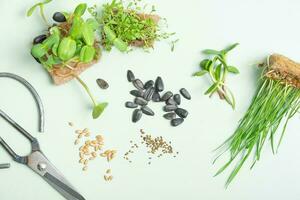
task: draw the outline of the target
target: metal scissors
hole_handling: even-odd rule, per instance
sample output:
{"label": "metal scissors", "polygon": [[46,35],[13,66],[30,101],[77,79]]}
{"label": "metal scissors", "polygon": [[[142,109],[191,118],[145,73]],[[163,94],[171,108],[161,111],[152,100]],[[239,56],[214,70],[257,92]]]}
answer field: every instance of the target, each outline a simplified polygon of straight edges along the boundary
{"label": "metal scissors", "polygon": [[13,160],[21,164],[27,165],[31,169],[38,174],[46,181],[63,196],[68,200],[85,200],[85,198],[76,191],[73,187],[64,177],[53,165],[42,152],[40,148],[38,140],[30,134],[13,120],[5,113],[0,109],[0,116],[2,117],[17,130],[21,133],[30,141],[31,147],[31,153],[27,156],[21,156],[17,155],[5,141],[0,137],[0,143],[8,153],[12,156]]}

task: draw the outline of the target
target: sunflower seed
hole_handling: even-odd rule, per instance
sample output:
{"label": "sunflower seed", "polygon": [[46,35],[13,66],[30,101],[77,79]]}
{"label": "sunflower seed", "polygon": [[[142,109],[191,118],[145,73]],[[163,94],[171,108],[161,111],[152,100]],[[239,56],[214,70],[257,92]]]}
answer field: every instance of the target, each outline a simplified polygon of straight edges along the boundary
{"label": "sunflower seed", "polygon": [[177,105],[174,99],[173,98],[169,98],[166,102],[167,105]]}
{"label": "sunflower seed", "polygon": [[131,82],[135,80],[135,77],[132,71],[130,70],[128,70],[127,73],[127,79],[130,83]]}
{"label": "sunflower seed", "polygon": [[134,101],[134,103],[138,104],[139,105],[144,106],[148,104],[148,102],[144,99],[140,97],[136,97]]}
{"label": "sunflower seed", "polygon": [[165,93],[161,98],[162,101],[166,101],[167,100],[173,96],[173,93],[170,91],[169,91]]}
{"label": "sunflower seed", "polygon": [[179,90],[181,91],[180,92],[183,97],[189,100],[191,99],[191,96],[188,91],[184,88],[183,88]]}
{"label": "sunflower seed", "polygon": [[180,105],[181,103],[181,96],[179,94],[175,94],[173,97],[173,98],[177,105]]}
{"label": "sunflower seed", "polygon": [[146,90],[144,93],[143,98],[148,101],[150,101],[154,92],[155,92],[155,89],[152,87],[151,87],[147,89]]}
{"label": "sunflower seed", "polygon": [[152,80],[147,81],[144,85],[144,89],[147,89],[154,86],[154,81]]}
{"label": "sunflower seed", "polygon": [[177,105],[167,105],[163,107],[163,110],[166,112],[175,111],[177,109]]}
{"label": "sunflower seed", "polygon": [[130,94],[136,97],[143,97],[144,93],[143,91],[139,90],[132,90],[131,89]]}
{"label": "sunflower seed", "polygon": [[181,108],[177,108],[175,111],[175,112],[178,116],[182,118],[186,118],[188,115],[189,114],[187,110]]}
{"label": "sunflower seed", "polygon": [[160,94],[158,92],[154,92],[152,96],[152,101],[156,102],[160,102]]}
{"label": "sunflower seed", "polygon": [[132,82],[134,86],[135,87],[139,90],[143,90],[144,89],[144,85],[142,81],[140,79],[136,79]]}
{"label": "sunflower seed", "polygon": [[171,113],[167,113],[163,115],[164,118],[168,120],[171,120],[176,118],[176,114],[173,112],[169,112]]}
{"label": "sunflower seed", "polygon": [[155,86],[156,90],[160,92],[164,90],[164,85],[163,81],[161,77],[157,77],[156,81],[155,82]]}
{"label": "sunflower seed", "polygon": [[152,109],[151,109],[147,106],[143,106],[141,109],[143,113],[147,115],[154,116],[155,113],[154,113]]}
{"label": "sunflower seed", "polygon": [[139,105],[133,102],[129,102],[129,101],[125,103],[125,106],[128,108],[137,108],[138,106]]}
{"label": "sunflower seed", "polygon": [[110,86],[109,85],[104,79],[98,78],[96,81],[98,85],[101,89],[106,89]]}
{"label": "sunflower seed", "polygon": [[134,123],[140,120],[142,116],[142,111],[140,109],[136,109],[133,111],[132,118],[132,122],[134,122]]}
{"label": "sunflower seed", "polygon": [[171,121],[171,125],[175,127],[176,126],[181,125],[179,124],[183,123],[184,119],[182,118],[175,118],[177,119],[172,119]]}

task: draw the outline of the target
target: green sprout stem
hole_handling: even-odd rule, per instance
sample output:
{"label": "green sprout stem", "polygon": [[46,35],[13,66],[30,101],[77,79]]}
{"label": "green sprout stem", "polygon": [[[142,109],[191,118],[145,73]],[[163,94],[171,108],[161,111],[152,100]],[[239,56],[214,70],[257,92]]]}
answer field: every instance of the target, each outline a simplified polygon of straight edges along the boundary
{"label": "green sprout stem", "polygon": [[83,80],[78,76],[73,74],[73,75],[83,87],[85,89],[93,103],[94,106],[97,106],[97,103],[94,97],[90,91],[90,90]]}

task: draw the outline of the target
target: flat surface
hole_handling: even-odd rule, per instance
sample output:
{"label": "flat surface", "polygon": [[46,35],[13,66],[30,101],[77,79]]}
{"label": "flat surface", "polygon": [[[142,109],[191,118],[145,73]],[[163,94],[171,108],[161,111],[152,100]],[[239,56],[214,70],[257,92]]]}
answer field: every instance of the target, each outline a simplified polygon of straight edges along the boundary
{"label": "flat surface", "polygon": [[[155,50],[148,53],[138,50],[125,55],[114,50],[110,53],[104,52],[102,61],[81,75],[98,98],[109,102],[109,106],[101,118],[93,121],[90,115],[90,101],[78,83],[74,81],[59,87],[52,84],[45,70],[34,61],[29,54],[32,38],[43,32],[43,24],[37,13],[31,18],[25,18],[25,11],[36,1],[1,0],[1,13],[0,52],[1,58],[0,71],[12,72],[22,76],[31,82],[39,93],[45,106],[46,118],[45,134],[37,133],[37,110],[29,93],[24,87],[17,83],[7,79],[0,79],[0,107],[40,140],[41,146],[45,154],[78,190],[89,200],[105,199],[110,200],[125,199],[140,200],[184,199],[195,200],[249,200],[280,199],[298,200],[300,196],[299,184],[300,174],[300,162],[298,150],[300,137],[299,132],[299,115],[294,116],[289,125],[278,155],[273,156],[268,143],[265,147],[261,161],[250,171],[248,162],[228,190],[224,190],[224,185],[228,172],[216,178],[212,176],[223,162],[219,162],[217,166],[212,165],[213,155],[212,150],[232,134],[239,120],[247,109],[255,91],[259,72],[254,65],[273,52],[278,52],[299,61],[300,44],[299,13],[300,2],[296,0],[255,0],[249,1],[225,0],[148,1],[156,6],[159,14],[168,19],[170,31],[175,31],[180,40],[173,53],[165,42],[156,43]],[[130,123],[131,111],[124,107],[124,102],[132,98],[127,92],[133,88],[126,80],[127,69],[132,69],[138,77],[144,80],[153,79],[158,75],[162,76],[165,82],[166,88],[175,92],[185,86],[192,94],[192,102],[184,101],[184,107],[190,111],[190,115],[182,126],[173,129],[161,116],[161,105],[152,105],[157,114],[154,118],[145,117],[137,124]],[[229,55],[229,63],[239,67],[241,74],[237,76],[228,76],[228,83],[236,96],[237,107],[234,112],[226,103],[219,101],[217,97],[210,99],[202,94],[208,86],[208,78],[192,78],[191,74],[198,69],[198,63],[203,57],[200,53],[203,48],[221,48],[235,42],[241,42],[240,46]],[[16,163],[0,147],[0,162],[11,162],[12,166],[9,170],[0,170],[0,200],[64,199],[43,180],[27,168]],[[78,148],[73,143],[75,138],[74,129],[68,126],[69,121],[74,122],[76,128],[88,128],[95,134],[104,134],[106,147],[118,149],[118,157],[110,163],[114,178],[110,184],[103,180],[104,171],[109,167],[106,161],[100,158],[91,163],[88,172],[82,172],[78,160]],[[147,132],[157,136],[162,136],[171,141],[175,149],[181,153],[177,158],[168,157],[154,160],[149,167],[147,157],[143,151],[134,155],[131,165],[121,157],[130,147],[129,140],[139,140],[139,131],[142,127]],[[0,128],[0,135],[21,154],[29,153],[29,144],[13,129],[1,119]],[[55,11],[72,10],[79,1],[69,0],[62,1],[54,0],[46,9],[47,16],[51,16]],[[100,77],[109,82],[110,88],[106,91],[100,90],[94,81]],[[104,1],[88,1],[90,5]]]}

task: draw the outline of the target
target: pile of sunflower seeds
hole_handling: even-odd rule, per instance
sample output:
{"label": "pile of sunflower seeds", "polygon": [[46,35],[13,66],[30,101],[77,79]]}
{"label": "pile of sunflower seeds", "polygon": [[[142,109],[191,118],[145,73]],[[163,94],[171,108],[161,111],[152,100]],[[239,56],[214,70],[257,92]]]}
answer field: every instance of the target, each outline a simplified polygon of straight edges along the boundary
{"label": "pile of sunflower seeds", "polygon": [[150,164],[154,157],[160,158],[164,155],[171,155],[175,158],[180,153],[178,152],[174,152],[174,150],[170,142],[165,141],[162,136],[155,137],[151,136],[153,135],[147,134],[141,128],[140,132],[140,136],[141,140],[140,144],[135,143],[132,141],[130,141],[131,146],[129,150],[125,153],[123,158],[129,162],[130,163],[132,163],[132,161],[129,157],[136,152],[139,148],[141,146],[145,146],[147,150],[148,155],[148,164]]}
{"label": "pile of sunflower seeds", "polygon": [[183,123],[185,118],[189,115],[188,111],[178,106],[181,104],[181,96],[189,100],[192,98],[188,91],[184,88],[180,89],[179,94],[174,94],[170,91],[165,92],[162,96],[161,94],[164,90],[164,84],[162,78],[158,76],[155,81],[151,80],[144,83],[139,79],[136,79],[135,76],[131,70],[127,70],[127,80],[133,84],[136,89],[130,91],[130,94],[134,96],[134,101],[128,101],[125,103],[125,107],[134,109],[132,116],[132,122],[137,122],[141,119],[143,114],[150,116],[154,116],[155,115],[154,111],[148,106],[149,101],[156,102],[165,102],[163,109],[167,113],[162,116],[166,119],[170,121],[172,126],[177,126]]}

